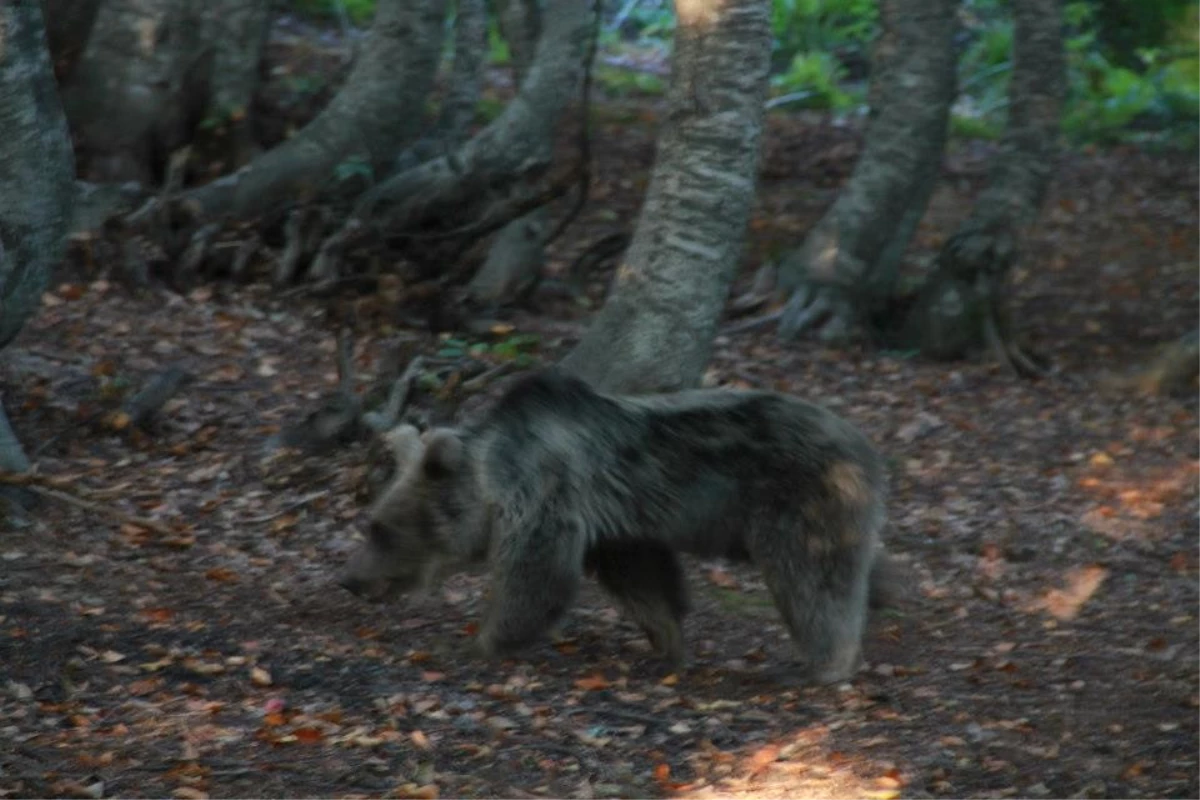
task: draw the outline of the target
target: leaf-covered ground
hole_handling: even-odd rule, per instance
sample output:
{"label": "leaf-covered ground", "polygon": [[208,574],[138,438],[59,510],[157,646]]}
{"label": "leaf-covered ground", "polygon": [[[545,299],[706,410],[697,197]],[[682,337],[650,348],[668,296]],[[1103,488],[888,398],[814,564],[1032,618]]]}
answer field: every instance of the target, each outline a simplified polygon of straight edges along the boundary
{"label": "leaf-covered ground", "polygon": [[[815,689],[793,687],[765,674],[790,656],[788,640],[753,569],[691,563],[697,610],[688,622],[690,666],[672,675],[648,657],[644,640],[591,585],[558,640],[498,666],[468,661],[458,651],[479,611],[482,578],[460,575],[436,595],[371,606],[333,587],[330,578],[357,536],[365,452],[354,446],[327,457],[265,456],[261,445],[280,425],[297,420],[334,382],[333,338],[316,303],[256,286],[205,285],[182,296],[160,288],[139,294],[111,280],[106,263],[68,269],[0,365],[5,404],[39,471],[91,507],[44,498],[30,521],[0,536],[0,796],[787,797],[1197,797],[1198,779],[1197,401],[1140,396],[1118,379],[1198,321],[1195,159],[1122,152],[1070,155],[1016,277],[1017,314],[1028,340],[1060,370],[1044,382],[1017,382],[987,363],[930,364],[880,352],[779,346],[769,328],[719,339],[710,380],[781,389],[826,403],[868,431],[891,460],[894,488],[889,545],[914,576],[904,607],[874,617],[866,643],[867,667],[848,685]],[[773,121],[746,267],[801,235],[831,200],[857,154],[854,135],[832,126]],[[652,158],[653,130],[634,115],[615,115],[597,138],[598,180],[588,212],[555,249],[559,268],[596,237],[631,224]],[[985,176],[989,147],[957,147],[913,255],[926,259],[969,207]],[[118,393],[173,362],[198,376],[145,434],[102,415]],[[428,333],[385,325],[399,315],[382,303],[356,353],[363,382],[383,369],[391,353],[445,349]],[[510,316],[517,332],[540,335],[540,357],[550,361],[575,339],[587,313],[546,293],[537,309]],[[162,523],[156,532],[107,515],[113,509]]]}

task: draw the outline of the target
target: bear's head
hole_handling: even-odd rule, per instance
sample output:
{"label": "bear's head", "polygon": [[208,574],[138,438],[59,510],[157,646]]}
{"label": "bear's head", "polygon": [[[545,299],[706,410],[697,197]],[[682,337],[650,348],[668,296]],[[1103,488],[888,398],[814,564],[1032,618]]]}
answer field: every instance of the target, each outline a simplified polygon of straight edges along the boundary
{"label": "bear's head", "polygon": [[391,430],[386,437],[396,461],[395,474],[369,512],[368,534],[365,542],[349,559],[337,581],[341,586],[367,599],[382,599],[432,582],[445,568],[463,559],[463,523],[476,516],[467,507],[465,494],[471,476],[464,442],[458,432],[450,429],[436,429],[422,436],[414,426],[404,425]]}

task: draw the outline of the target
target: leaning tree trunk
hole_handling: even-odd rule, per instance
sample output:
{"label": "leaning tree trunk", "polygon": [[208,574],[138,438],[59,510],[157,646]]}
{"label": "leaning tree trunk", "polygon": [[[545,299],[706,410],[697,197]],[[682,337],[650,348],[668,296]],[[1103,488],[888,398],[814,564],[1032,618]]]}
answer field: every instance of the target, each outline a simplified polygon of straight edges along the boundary
{"label": "leaning tree trunk", "polygon": [[[452,231],[461,240],[496,229],[515,217],[510,213],[521,205],[521,190],[537,184],[555,163],[554,141],[542,135],[544,120],[564,117],[564,110],[577,100],[592,16],[590,0],[557,0],[546,5],[543,15],[544,28],[532,64],[518,94],[499,117],[455,151],[398,174],[364,194],[349,222],[323,245],[322,258],[335,251],[369,220],[390,232],[410,232],[427,226]],[[481,219],[493,221],[470,231],[459,227],[478,223]]]}
{"label": "leaning tree trunk", "polygon": [[232,143],[227,155],[232,167],[249,153],[249,104],[257,86],[270,6],[266,0],[222,0],[201,4],[178,0],[106,0],[98,5],[90,0],[45,0],[52,13],[65,15],[53,21],[51,45],[57,48],[66,114],[78,141],[83,177],[98,182],[136,181],[149,185],[162,177],[170,153],[192,142],[200,128],[209,131],[209,140]]}
{"label": "leaning tree trunk", "polygon": [[771,37],[768,0],[729,0],[723,3],[678,1],[672,77],[656,163],[631,246],[616,274],[613,293],[584,337],[562,364],[605,391],[638,393],[676,390],[697,385],[710,355],[716,325],[737,264],[754,195],[768,73]]}
{"label": "leaning tree trunk", "polygon": [[955,88],[955,57],[953,46],[955,3],[951,0],[881,0],[880,10],[883,33],[877,46],[871,96],[880,102],[873,106],[864,149],[849,180],[832,207],[809,233],[803,245],[783,262],[780,269],[780,287],[792,294],[780,318],[780,335],[787,339],[812,331],[827,340],[842,339],[855,329],[871,308],[892,293],[899,258],[920,219],[939,172]]}
{"label": "leaning tree trunk", "polygon": [[[482,305],[491,305],[518,297],[537,282],[544,264],[545,238],[548,232],[548,208],[543,206],[501,228],[491,244],[485,262],[467,286],[468,297]],[[539,36],[540,16],[536,3],[526,0],[501,0],[497,5],[497,16],[501,32],[509,46],[517,85],[521,85],[528,71]],[[557,119],[544,119],[541,135],[549,140],[554,136]]]}
{"label": "leaning tree trunk", "polygon": [[1003,295],[1006,279],[1018,256],[1018,244],[1024,230],[1036,221],[1055,168],[1060,117],[1066,86],[1062,0],[1014,0],[1014,62],[1010,85],[1008,124],[987,185],[968,219],[944,245],[935,268],[921,292],[905,327],[907,341],[934,358],[958,358],[987,345],[1007,368],[1022,374],[1036,374],[1042,371],[1012,340]]}
{"label": "leaning tree trunk", "polygon": [[[65,251],[70,204],[74,195],[74,166],[70,138],[56,91],[39,4],[33,0],[17,0],[0,4],[0,349],[12,341],[28,318],[37,311],[52,270]],[[0,470],[23,471],[30,465],[0,407]]]}
{"label": "leaning tree trunk", "polygon": [[416,2],[381,0],[368,38],[344,86],[317,117],[287,141],[260,155],[237,172],[185,193],[178,201],[196,220],[209,220],[222,215],[236,219],[251,219],[340,189],[362,190],[362,183],[386,172],[404,144],[416,136],[424,122],[422,107],[430,91],[439,60],[446,0],[423,0]]}

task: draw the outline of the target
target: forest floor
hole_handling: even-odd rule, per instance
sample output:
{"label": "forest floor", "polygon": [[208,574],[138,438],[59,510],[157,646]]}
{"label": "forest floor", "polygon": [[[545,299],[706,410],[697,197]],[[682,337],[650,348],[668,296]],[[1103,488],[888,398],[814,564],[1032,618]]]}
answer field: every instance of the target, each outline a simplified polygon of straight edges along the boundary
{"label": "forest floor", "polygon": [[[894,483],[888,546],[914,575],[904,604],[871,620],[862,672],[844,686],[805,689],[765,675],[790,656],[788,639],[753,568],[689,562],[696,611],[688,618],[689,666],[671,675],[650,657],[641,635],[590,585],[557,640],[499,665],[467,661],[447,646],[472,634],[484,579],[460,575],[431,596],[372,606],[332,586],[331,578],[360,532],[365,449],[356,445],[324,457],[264,454],[265,439],[335,385],[334,340],[316,300],[281,297],[263,281],[241,286],[215,281],[183,293],[121,286],[105,264],[74,263],[47,293],[43,309],[0,363],[5,405],[38,470],[93,506],[44,499],[29,520],[0,537],[0,797],[381,797],[1199,797],[1198,400],[1142,396],[1117,380],[1197,322],[1197,173],[1194,154],[1156,156],[1122,149],[1069,155],[1015,277],[1015,310],[1024,336],[1057,370],[1040,382],[1017,381],[989,362],[938,364],[867,349],[779,344],[770,328],[719,338],[709,378],[721,384],[780,389],[827,404],[864,429],[888,456]],[[741,286],[765,256],[802,238],[850,172],[859,144],[852,130],[776,115],[770,126]],[[613,102],[596,140],[596,183],[586,212],[555,247],[551,267],[560,268],[599,236],[631,227],[653,158],[654,111]],[[983,183],[991,145],[957,144],[912,252],[926,261],[963,216]],[[147,433],[102,424],[107,396],[174,362],[197,376]],[[538,359],[550,363],[577,339],[591,312],[547,293],[505,318],[518,332],[538,335]],[[435,354],[447,344],[424,331],[381,322],[359,335],[355,360],[366,382],[398,351]],[[106,516],[104,508],[158,520],[158,531]]]}

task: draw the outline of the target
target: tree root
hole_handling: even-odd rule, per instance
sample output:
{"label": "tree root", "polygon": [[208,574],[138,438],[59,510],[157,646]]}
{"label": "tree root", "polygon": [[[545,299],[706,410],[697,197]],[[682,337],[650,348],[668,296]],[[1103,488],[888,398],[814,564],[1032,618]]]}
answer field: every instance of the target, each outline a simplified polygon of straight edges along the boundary
{"label": "tree root", "polygon": [[985,313],[983,321],[983,337],[988,348],[1009,374],[1016,378],[1044,378],[1050,374],[1050,368],[1041,365],[1017,343],[1003,336],[997,323],[995,314]]}
{"label": "tree root", "polygon": [[841,289],[827,285],[800,284],[783,308],[780,315],[779,335],[782,340],[793,340],[806,333],[815,332],[818,339],[824,342],[841,342],[851,338],[855,325],[852,305]]}

